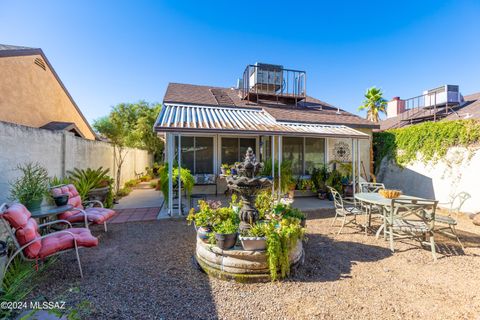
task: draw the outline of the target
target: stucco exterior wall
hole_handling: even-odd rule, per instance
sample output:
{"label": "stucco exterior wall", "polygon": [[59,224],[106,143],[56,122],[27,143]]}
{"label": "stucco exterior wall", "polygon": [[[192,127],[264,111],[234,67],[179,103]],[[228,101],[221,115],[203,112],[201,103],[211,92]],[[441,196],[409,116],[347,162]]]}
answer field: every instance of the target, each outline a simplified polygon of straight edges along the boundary
{"label": "stucco exterior wall", "polygon": [[[19,176],[19,172],[15,169],[18,164],[23,164],[27,162],[38,162],[48,170],[50,176],[62,177],[66,171],[76,168],[97,168],[101,166],[110,169],[110,175],[115,176],[115,165],[112,145],[105,142],[89,140],[77,137],[67,132],[59,132],[22,126],[4,122],[0,122],[0,203],[7,201],[9,194],[9,182]],[[145,167],[153,165],[153,157],[144,150],[129,148],[122,169],[121,184],[128,180],[135,178],[135,173],[145,172]]]}
{"label": "stucco exterior wall", "polygon": [[52,121],[73,122],[78,128],[86,139],[95,139],[94,135],[87,123],[79,113],[46,63],[45,62],[46,71],[34,63],[36,58],[43,59],[41,55],[30,55],[28,56],[0,57],[0,120],[17,124],[33,127],[40,127]]}
{"label": "stucco exterior wall", "polygon": [[437,163],[431,162],[425,163],[419,160],[413,161],[404,168],[400,168],[391,161],[383,160],[379,169],[377,176],[377,181],[385,183],[387,188],[395,188],[401,190],[406,194],[416,196],[435,199],[442,203],[446,203],[450,201],[450,197],[462,192],[466,192],[470,194],[471,198],[467,200],[461,210],[462,212],[473,213],[480,212],[480,150],[473,151],[456,147],[449,150],[445,158]]}

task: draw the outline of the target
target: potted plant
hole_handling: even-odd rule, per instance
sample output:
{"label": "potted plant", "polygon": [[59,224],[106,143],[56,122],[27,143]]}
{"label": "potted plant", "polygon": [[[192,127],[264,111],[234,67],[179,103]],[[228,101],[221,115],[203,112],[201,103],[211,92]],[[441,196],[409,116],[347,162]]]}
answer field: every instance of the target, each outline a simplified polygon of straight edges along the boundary
{"label": "potted plant", "polygon": [[[338,192],[342,192],[342,175],[338,170],[334,169],[329,173],[329,176],[326,182],[327,186],[329,186],[337,190]],[[333,202],[333,197],[331,193],[328,193],[328,199]]]}
{"label": "potted plant", "polygon": [[214,226],[215,238],[217,247],[223,250],[228,250],[235,246],[237,239],[238,234],[237,232],[238,228],[238,224],[233,221],[233,219],[230,219],[223,221],[218,224]]}
{"label": "potted plant", "polygon": [[236,214],[238,214],[240,209],[242,205],[241,201],[236,193],[232,193],[231,198],[230,206]]}
{"label": "potted plant", "polygon": [[89,168],[85,169],[74,168],[76,169],[67,172],[71,181],[74,184],[82,199],[95,200],[105,203],[109,195],[112,191],[113,179],[108,176],[109,169],[104,169],[100,167],[96,169]]}
{"label": "potted plant", "polygon": [[303,212],[296,208],[293,208],[290,204],[286,205],[288,204],[277,203],[273,209],[273,215],[272,217],[277,220],[279,220],[289,218],[294,218],[299,220],[301,226],[305,228],[306,222],[306,216]]}
{"label": "potted plant", "polygon": [[258,251],[266,249],[266,232],[265,223],[257,223],[252,225],[250,229],[243,231],[239,238],[241,242],[243,249],[247,251]]}
{"label": "potted plant", "polygon": [[224,175],[230,175],[231,173],[231,167],[227,164],[222,164],[220,170],[221,168],[221,174]]}
{"label": "potted plant", "polygon": [[207,202],[200,200],[199,203],[199,211],[196,213],[194,208],[191,208],[187,218],[186,218],[189,224],[193,223],[194,227],[197,232],[197,236],[203,241],[207,243],[209,242],[209,236],[212,232],[211,223],[212,225],[212,219],[214,212]]}
{"label": "potted plant", "polygon": [[23,175],[11,183],[10,198],[12,200],[16,200],[26,206],[30,211],[39,209],[43,200],[45,194],[47,193],[49,180],[47,170],[37,163],[25,163],[27,164],[17,166],[17,168]]}

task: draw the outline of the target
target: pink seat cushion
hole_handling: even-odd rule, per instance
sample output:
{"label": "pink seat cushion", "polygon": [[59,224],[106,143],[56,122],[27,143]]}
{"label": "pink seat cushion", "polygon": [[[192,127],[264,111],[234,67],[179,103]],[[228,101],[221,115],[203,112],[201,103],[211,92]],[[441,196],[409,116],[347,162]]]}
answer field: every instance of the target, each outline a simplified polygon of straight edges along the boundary
{"label": "pink seat cushion", "polygon": [[[75,247],[72,235],[60,231],[52,233],[52,235],[42,239],[41,242],[41,248],[38,254],[38,258],[44,258],[57,252],[66,250],[71,249]],[[64,230],[73,234],[77,242],[77,247],[93,247],[98,245],[98,239],[92,235],[88,229],[84,228],[71,228]]]}
{"label": "pink seat cushion", "polygon": [[[108,220],[116,214],[116,212],[110,209],[97,207],[93,207],[91,208],[87,208],[84,210],[87,214],[87,218],[89,222],[96,224],[101,224]],[[79,211],[72,211],[66,219],[70,222],[74,223],[81,222],[85,222],[83,213]]]}
{"label": "pink seat cushion", "polygon": [[[38,226],[36,222],[33,218],[30,218],[26,224],[26,225],[16,230],[16,233],[15,233],[18,243],[22,246],[40,237],[40,235],[37,230],[38,230]],[[42,247],[41,240],[39,240],[32,243],[23,250],[23,252],[27,257],[32,259],[37,257]]]}
{"label": "pink seat cushion", "polygon": [[15,203],[8,207],[6,211],[3,215],[3,216],[15,230],[22,227],[26,225],[31,216],[31,214],[26,207],[19,203]]}

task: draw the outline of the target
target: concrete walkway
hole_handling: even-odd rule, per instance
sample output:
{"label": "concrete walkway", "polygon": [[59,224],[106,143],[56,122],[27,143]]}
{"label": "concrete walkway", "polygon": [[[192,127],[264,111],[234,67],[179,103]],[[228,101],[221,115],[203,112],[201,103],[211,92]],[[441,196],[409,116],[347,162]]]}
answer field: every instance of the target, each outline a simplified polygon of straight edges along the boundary
{"label": "concrete walkway", "polygon": [[129,195],[122,198],[117,202],[120,202],[113,207],[117,214],[113,219],[112,217],[111,223],[120,223],[138,221],[148,221],[157,220],[163,203],[163,197],[161,192],[151,188],[149,182],[142,182],[132,190],[132,191]]}
{"label": "concrete walkway", "polygon": [[[161,192],[149,187],[149,182],[144,182],[135,187],[129,195],[120,199],[118,204],[114,207],[118,214],[112,221],[114,223],[120,223],[130,221],[144,221],[171,218],[168,214],[168,208],[164,201],[163,196]],[[298,197],[293,200],[292,206],[306,212],[312,212],[333,209],[333,201],[322,200],[312,197]],[[223,205],[228,205],[230,198],[223,195],[207,195],[207,200],[216,200],[221,201]],[[182,196],[182,203],[184,208],[183,215],[187,214],[190,208],[190,201]],[[179,216],[178,210],[174,210],[174,216]],[[178,204],[178,200],[174,200],[174,204]]]}
{"label": "concrete walkway", "polygon": [[146,208],[157,207],[161,207],[163,203],[163,196],[161,192],[156,190],[152,188],[145,188],[141,187],[139,188],[134,188],[130,194],[122,198],[118,201],[119,203],[115,205],[114,209]]}

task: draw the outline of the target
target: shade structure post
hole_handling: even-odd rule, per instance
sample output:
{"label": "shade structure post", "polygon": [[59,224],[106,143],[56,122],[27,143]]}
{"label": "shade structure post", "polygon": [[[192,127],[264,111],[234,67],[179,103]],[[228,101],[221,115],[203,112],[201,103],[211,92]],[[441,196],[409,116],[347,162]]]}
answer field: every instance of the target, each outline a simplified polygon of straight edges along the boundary
{"label": "shade structure post", "polygon": [[271,152],[272,170],[272,182],[273,180],[272,187],[272,196],[276,195],[275,194],[275,181],[274,183],[275,177],[275,136],[272,135],[271,138]]}
{"label": "shade structure post", "polygon": [[[360,167],[361,169],[361,159],[360,154],[361,156],[360,145],[360,140],[358,139],[356,139],[357,143],[357,169],[358,183],[360,183],[361,172]],[[367,179],[367,177],[364,178]]]}
{"label": "shade structure post", "polygon": [[281,174],[282,156],[282,136],[278,136],[278,200],[280,200],[282,191],[281,184]]}
{"label": "shade structure post", "polygon": [[174,143],[174,138],[173,134],[167,134],[167,150],[168,172],[168,214],[172,216],[173,206],[173,168],[174,148],[175,148]]}
{"label": "shade structure post", "polygon": [[353,196],[356,192],[356,174],[355,165],[356,161],[355,143],[355,139],[352,138],[351,142],[352,144],[352,170],[353,184],[353,189],[352,187]]}
{"label": "shade structure post", "polygon": [[178,154],[178,211],[180,216],[183,212],[182,211],[181,204],[182,206],[181,191],[181,136],[182,135],[178,134],[178,146],[177,150]]}

